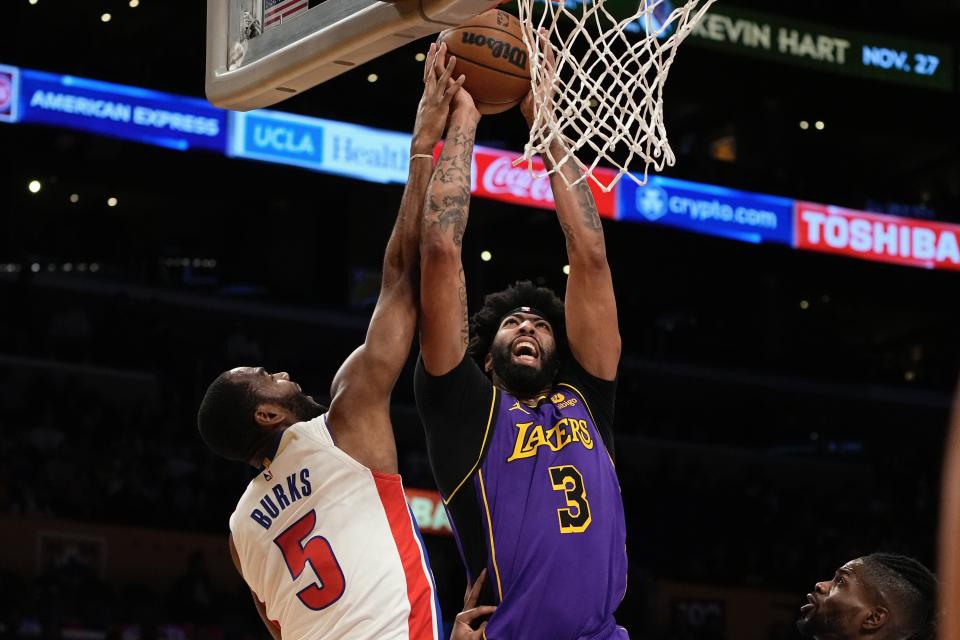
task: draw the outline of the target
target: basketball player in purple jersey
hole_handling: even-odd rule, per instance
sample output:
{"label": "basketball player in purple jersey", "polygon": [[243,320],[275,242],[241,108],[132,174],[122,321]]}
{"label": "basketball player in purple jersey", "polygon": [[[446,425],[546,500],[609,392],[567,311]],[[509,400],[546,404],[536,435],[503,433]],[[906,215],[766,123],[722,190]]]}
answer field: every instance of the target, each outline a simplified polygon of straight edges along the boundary
{"label": "basketball player in purple jersey", "polygon": [[[235,564],[248,585],[259,614],[273,638],[324,638],[348,640],[438,640],[440,616],[424,548],[403,494],[389,409],[391,391],[408,357],[417,324],[420,214],[433,167],[432,153],[446,122],[451,101],[463,79],[452,80],[453,63],[438,67],[444,51],[433,46],[424,69],[425,86],[412,138],[410,172],[395,225],[386,247],[380,295],[363,344],[346,359],[332,381],[330,409],[320,406],[283,372],[269,374],[261,367],[239,367],[221,374],[208,388],[198,413],[198,428],[206,444],[218,455],[252,465],[261,471],[250,483],[230,521],[230,550]],[[479,640],[483,630],[471,630],[470,622],[493,609],[475,606],[478,588],[474,585],[454,626],[452,640]]]}
{"label": "basketball player in purple jersey", "polygon": [[[550,176],[558,217],[566,238],[570,269],[565,301],[561,302],[553,292],[524,281],[488,297],[468,325],[466,289],[460,247],[468,218],[471,160],[479,114],[470,95],[462,88],[454,98],[449,132],[428,191],[421,233],[421,354],[414,380],[418,407],[426,430],[429,456],[470,580],[487,568],[486,602],[499,605],[484,631],[487,640],[618,640],[629,637],[612,617],[625,592],[627,567],[623,505],[614,467],[612,429],[616,380],[621,346],[614,293],[600,220],[590,189],[582,182],[569,190],[559,176]],[[559,168],[572,183],[580,174],[570,161]],[[522,109],[529,124],[531,104],[529,95]],[[553,157],[564,157],[561,147],[553,147]]]}

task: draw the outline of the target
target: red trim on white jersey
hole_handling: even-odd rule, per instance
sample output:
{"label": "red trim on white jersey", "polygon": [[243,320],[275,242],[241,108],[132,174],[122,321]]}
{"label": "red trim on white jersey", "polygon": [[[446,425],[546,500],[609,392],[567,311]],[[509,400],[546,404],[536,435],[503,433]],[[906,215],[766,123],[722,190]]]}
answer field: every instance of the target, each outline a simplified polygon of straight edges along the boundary
{"label": "red trim on white jersey", "polygon": [[428,575],[429,570],[425,559],[426,553],[413,529],[414,525],[404,493],[400,476],[396,475],[372,472],[403,566],[407,584],[407,594],[410,605],[410,613],[408,621],[410,640],[437,640],[438,612],[434,610],[436,598],[432,581]]}

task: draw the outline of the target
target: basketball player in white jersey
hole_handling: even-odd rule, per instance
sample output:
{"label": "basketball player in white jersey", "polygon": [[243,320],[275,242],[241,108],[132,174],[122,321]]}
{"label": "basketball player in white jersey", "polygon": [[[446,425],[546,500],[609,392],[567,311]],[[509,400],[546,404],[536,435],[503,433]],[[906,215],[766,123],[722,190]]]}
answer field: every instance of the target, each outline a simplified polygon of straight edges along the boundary
{"label": "basketball player in white jersey", "polygon": [[[243,495],[230,519],[230,550],[235,563],[250,588],[258,612],[274,639],[439,640],[441,618],[425,548],[404,497],[389,410],[390,393],[407,359],[417,324],[420,214],[433,168],[432,154],[445,126],[451,100],[464,81],[452,79],[453,61],[437,69],[446,51],[433,45],[424,68],[424,89],[413,133],[409,177],[385,255],[381,290],[364,343],[345,360],[334,378],[328,411],[303,392],[285,372],[269,373],[262,368],[240,367],[221,374],[209,387],[198,412],[199,430],[208,447],[223,457],[248,463],[260,470]],[[452,638],[459,640],[479,638],[483,629],[470,630],[471,621],[493,610],[483,606],[459,614]]]}

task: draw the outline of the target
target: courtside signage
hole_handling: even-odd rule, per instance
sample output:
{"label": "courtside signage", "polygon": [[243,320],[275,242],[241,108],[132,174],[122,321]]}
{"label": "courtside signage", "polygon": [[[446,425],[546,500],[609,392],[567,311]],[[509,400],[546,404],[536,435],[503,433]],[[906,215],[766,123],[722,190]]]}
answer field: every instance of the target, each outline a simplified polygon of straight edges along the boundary
{"label": "courtside signage", "polygon": [[19,113],[19,69],[15,67],[0,65],[0,122],[15,123],[18,121]]}
{"label": "courtside signage", "polygon": [[763,13],[745,10],[718,3],[713,6],[696,27],[688,42],[738,53],[860,77],[908,84],[949,91],[954,90],[956,60],[954,49],[946,45],[844,30],[828,25],[800,21]]}
{"label": "courtside signage", "polygon": [[723,237],[753,243],[770,242],[791,245],[793,241],[793,199],[757,194],[652,175],[645,186],[640,187],[630,180],[622,180],[619,184],[619,220],[651,223],[675,227],[698,233]]}
{"label": "courtside signage", "polygon": [[800,249],[837,254],[867,260],[922,268],[960,270],[960,225],[937,223],[846,209],[821,204],[797,201],[796,206],[796,248]]}
{"label": "courtside signage", "polygon": [[[555,209],[555,204],[549,178],[543,175],[545,169],[541,158],[536,158],[533,163],[533,176],[525,163],[514,167],[513,162],[521,154],[476,145],[474,149],[471,192],[477,196],[541,209]],[[616,190],[606,193],[590,181],[587,181],[594,195],[600,216],[607,218],[615,218],[616,210]],[[607,185],[617,173],[609,169],[597,168],[594,174]]]}
{"label": "courtside signage", "polygon": [[200,148],[224,152],[226,143],[226,114],[203,100],[122,85],[24,69],[21,73],[21,121],[54,125],[180,150]]}
{"label": "courtside signage", "polygon": [[231,134],[227,152],[229,156],[303,167],[323,172],[324,138],[324,123],[319,119],[267,110],[258,110],[246,113],[231,112]]}

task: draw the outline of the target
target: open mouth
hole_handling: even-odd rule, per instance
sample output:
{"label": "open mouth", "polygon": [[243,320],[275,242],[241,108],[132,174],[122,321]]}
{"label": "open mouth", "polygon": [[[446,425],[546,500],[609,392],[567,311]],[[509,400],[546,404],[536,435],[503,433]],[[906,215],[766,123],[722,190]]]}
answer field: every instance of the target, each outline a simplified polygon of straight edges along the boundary
{"label": "open mouth", "polygon": [[817,602],[815,597],[811,594],[807,594],[808,603],[802,606],[800,610],[801,614],[806,614],[814,610],[817,606]]}
{"label": "open mouth", "polygon": [[529,338],[520,338],[515,341],[511,352],[515,360],[526,363],[535,363],[539,358],[540,353],[539,346],[535,341]]}

